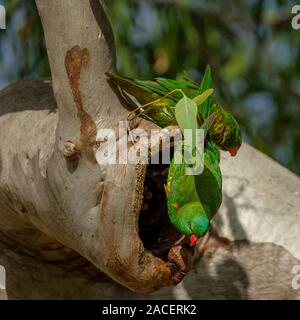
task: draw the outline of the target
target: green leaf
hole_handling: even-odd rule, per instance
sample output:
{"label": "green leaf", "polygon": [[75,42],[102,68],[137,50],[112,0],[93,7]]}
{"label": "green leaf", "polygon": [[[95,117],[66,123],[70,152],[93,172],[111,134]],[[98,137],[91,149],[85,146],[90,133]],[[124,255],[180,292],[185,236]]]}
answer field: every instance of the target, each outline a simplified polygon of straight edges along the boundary
{"label": "green leaf", "polygon": [[197,116],[198,111],[196,102],[184,95],[184,97],[177,102],[175,109],[175,114],[176,120],[183,134],[185,129],[191,129],[192,139],[192,147],[195,146],[196,140],[196,131],[199,127]]}
{"label": "green leaf", "polygon": [[[211,69],[209,65],[207,65],[202,81],[200,85],[199,93],[201,94],[212,87],[212,82]],[[200,106],[199,104],[198,111],[205,119],[208,117],[210,108],[211,108],[212,100],[211,96]]]}
{"label": "green leaf", "polygon": [[200,90],[199,88],[200,94],[204,92],[206,90],[211,88],[212,86],[212,81],[211,70],[210,65],[207,65],[205,71],[202,81],[200,85]]}
{"label": "green leaf", "polygon": [[184,97],[177,102],[175,109],[175,114],[176,120],[183,133],[185,129],[197,129],[198,127],[197,114],[197,106],[196,102],[184,95]]}
{"label": "green leaf", "polygon": [[214,90],[211,88],[206,90],[201,94],[193,98],[193,102],[194,100],[199,107],[202,103],[203,103],[213,94]]}

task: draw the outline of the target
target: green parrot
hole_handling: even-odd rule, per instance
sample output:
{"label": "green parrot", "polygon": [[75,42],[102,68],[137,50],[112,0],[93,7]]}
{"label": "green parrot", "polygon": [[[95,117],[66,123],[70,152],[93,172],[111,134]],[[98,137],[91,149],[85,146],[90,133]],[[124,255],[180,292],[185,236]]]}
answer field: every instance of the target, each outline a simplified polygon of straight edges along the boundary
{"label": "green parrot", "polygon": [[[196,83],[186,75],[184,81],[177,81],[169,79],[157,78],[153,81],[147,81],[137,80],[121,77],[112,73],[107,72],[108,80],[117,91],[125,106],[133,110],[140,106],[141,107],[150,104],[143,108],[143,116],[147,118],[162,127],[176,124],[175,113],[175,108],[176,104],[182,97],[182,92],[189,98],[194,99],[197,104],[197,97],[206,90],[211,88],[212,84],[210,67],[207,66],[201,85]],[[228,151],[234,157],[241,145],[241,133],[239,125],[234,117],[226,111],[217,103],[213,103],[211,96],[204,103],[200,103],[198,109],[200,119],[205,120],[213,113],[217,114],[216,120],[211,128],[209,133],[212,139],[220,149]]]}
{"label": "green parrot", "polygon": [[208,140],[205,147],[204,156],[204,171],[199,175],[187,175],[185,171],[188,165],[186,162],[179,164],[175,164],[173,157],[169,170],[167,182],[165,187],[167,198],[168,213],[171,221],[177,230],[189,238],[191,246],[195,245],[199,237],[203,237],[208,230],[210,224],[210,220],[214,217],[222,202],[222,177],[219,165],[220,159],[219,151],[213,142]]}
{"label": "green parrot", "polygon": [[[219,165],[220,161],[220,152],[208,133],[216,120],[215,114],[211,114],[200,126],[197,120],[198,112],[197,104],[192,100],[185,96],[176,104],[175,112],[176,122],[184,135],[187,129],[191,130],[192,135],[196,133],[199,128],[204,130],[203,150],[198,149],[199,145],[196,139],[181,141],[179,145],[175,148],[175,152],[169,168],[167,181],[165,188],[167,199],[168,214],[172,223],[177,229],[181,233],[189,238],[191,246],[195,245],[199,237],[202,237],[208,230],[210,223],[220,206],[222,201],[222,177]],[[194,158],[193,170],[191,172],[191,164],[188,160],[187,153]]]}

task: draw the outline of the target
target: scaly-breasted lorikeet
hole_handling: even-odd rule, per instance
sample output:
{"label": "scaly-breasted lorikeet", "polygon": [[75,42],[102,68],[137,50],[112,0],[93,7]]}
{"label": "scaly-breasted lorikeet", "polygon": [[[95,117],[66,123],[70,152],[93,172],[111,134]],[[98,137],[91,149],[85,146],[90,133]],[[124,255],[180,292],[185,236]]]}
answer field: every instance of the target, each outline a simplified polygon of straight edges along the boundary
{"label": "scaly-breasted lorikeet", "polygon": [[[144,81],[122,77],[108,72],[106,74],[109,78],[109,82],[117,89],[122,101],[128,108],[132,110],[138,107],[151,103],[152,104],[143,109],[143,116],[151,120],[161,127],[165,127],[169,125],[176,124],[176,121],[174,112],[176,104],[182,97],[182,93],[177,90],[179,89],[188,97],[192,99],[197,97],[206,90],[211,88],[212,84],[210,67],[207,66],[201,85],[194,82],[189,77],[184,81],[178,81],[156,77],[155,81]],[[205,120],[211,113],[216,113],[217,117],[209,133],[217,146],[223,150],[229,151],[232,156],[236,154],[241,144],[241,135],[240,128],[236,120],[231,114],[227,112],[217,103],[212,103],[211,96],[207,101],[199,105],[198,111],[200,116]]]}
{"label": "scaly-breasted lorikeet", "polygon": [[188,165],[186,162],[179,164],[174,164],[174,157],[170,165],[166,189],[168,212],[171,221],[178,231],[190,238],[190,244],[194,246],[200,236],[201,238],[208,230],[210,224],[210,220],[214,217],[222,202],[222,177],[219,165],[219,152],[214,143],[208,142],[205,148],[204,157],[204,171],[199,175],[186,175],[185,171]]}
{"label": "scaly-breasted lorikeet", "polygon": [[[169,167],[167,183],[165,187],[167,198],[168,213],[171,221],[178,231],[190,238],[190,244],[193,245],[197,242],[198,238],[204,235],[208,230],[210,221],[216,213],[222,202],[222,175],[219,167],[220,157],[219,151],[215,144],[207,133],[216,120],[216,116],[214,113],[209,116],[199,128],[199,124],[197,120],[197,106],[195,102],[187,97],[183,97],[176,105],[175,114],[176,120],[183,134],[184,134],[186,129],[190,129],[194,135],[198,129],[204,129],[204,155],[201,154],[197,140],[186,141],[186,139],[176,147],[174,156]],[[190,150],[190,153],[194,158],[196,165],[200,171],[188,172],[191,166],[184,154],[185,150]],[[178,154],[180,161],[176,164],[175,159]]]}

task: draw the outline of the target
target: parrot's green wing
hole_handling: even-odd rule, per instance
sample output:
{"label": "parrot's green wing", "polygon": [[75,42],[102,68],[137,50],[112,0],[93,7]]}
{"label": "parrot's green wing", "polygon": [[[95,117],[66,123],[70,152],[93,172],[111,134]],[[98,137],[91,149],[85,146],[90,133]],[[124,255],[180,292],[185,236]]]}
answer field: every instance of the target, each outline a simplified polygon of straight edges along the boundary
{"label": "parrot's green wing", "polygon": [[239,125],[237,121],[230,113],[226,111],[218,104],[215,104],[211,107],[215,115],[216,115],[215,120],[210,130],[211,134],[211,138],[217,146],[223,150],[228,150],[233,156],[240,147],[242,142],[241,134],[241,130]]}
{"label": "parrot's green wing", "polygon": [[[161,78],[155,78],[156,82],[158,83],[168,91],[166,92],[171,92],[175,90],[181,90],[182,90],[185,95],[190,98],[194,97],[198,94],[199,90],[199,86],[192,83],[188,81],[178,81],[169,79]],[[182,93],[178,91],[175,91],[172,95],[176,100],[177,101],[182,98]]]}
{"label": "parrot's green wing", "polygon": [[[159,83],[154,81],[142,80],[134,80],[135,83],[140,86],[140,88],[145,89],[154,93],[161,96],[162,97],[168,94],[169,92],[166,88]],[[175,97],[171,95],[168,97],[176,102],[177,101]]]}
{"label": "parrot's green wing", "polygon": [[131,102],[129,98],[130,96],[138,101],[138,103],[143,105],[151,102],[163,96],[167,93],[166,89],[162,87],[158,84],[154,82],[150,81],[144,81],[136,80],[119,76],[113,73],[105,72],[109,79],[109,83],[113,84],[114,87],[119,89],[121,96],[127,107],[134,109],[139,106],[132,98]]}
{"label": "parrot's green wing", "polygon": [[118,76],[118,75],[108,72],[105,73],[109,77],[109,81],[122,90],[124,90],[131,95],[133,95],[141,104],[145,104],[151,102],[155,99],[165,97],[168,93],[173,92],[165,98],[176,102],[184,96],[178,91],[173,90],[182,90],[184,94],[190,97],[196,96],[199,90],[199,87],[187,81],[176,81],[171,79],[157,78],[153,81],[145,80],[132,79]]}
{"label": "parrot's green wing", "polygon": [[201,225],[204,226],[207,220],[206,229],[202,228],[201,235],[208,230],[209,222],[216,213],[222,202],[222,179],[219,164],[219,156],[215,146],[209,146],[205,151],[204,157],[205,161],[204,166],[204,171],[199,175],[186,175],[185,171],[186,167],[186,163],[178,164],[171,163],[166,188],[168,211],[170,219],[176,228],[189,237],[192,234],[188,232],[189,222],[202,218]]}
{"label": "parrot's green wing", "polygon": [[[183,160],[179,165],[174,162],[175,156],[170,165],[166,189],[168,205],[168,210],[171,220],[175,221],[173,217],[178,215],[178,207],[181,207],[191,202],[200,202],[204,209],[205,208],[207,217],[211,219],[221,204],[222,198],[222,179],[219,166],[220,156],[219,151],[215,145],[208,138],[204,151],[204,168],[202,173],[194,175],[187,175],[186,169],[190,166]],[[208,129],[213,122],[214,114],[213,114],[202,124],[201,128],[205,130],[205,138]],[[175,155],[177,152],[182,153],[184,149],[184,142],[176,148]]]}
{"label": "parrot's green wing", "polygon": [[168,177],[166,187],[167,200],[168,206],[168,213],[172,222],[177,215],[178,209],[186,204],[191,202],[195,202],[199,201],[198,193],[197,193],[195,185],[194,176],[186,175],[186,163],[179,164],[175,164],[173,159],[170,165]]}
{"label": "parrot's green wing", "polygon": [[195,175],[194,178],[195,182],[195,186],[200,202],[208,207],[210,212],[210,219],[215,215],[220,206],[222,202],[222,177],[219,165],[220,158],[219,151],[213,143],[209,142],[205,150],[204,157],[204,169],[201,175]]}
{"label": "parrot's green wing", "polygon": [[[154,81],[149,81],[137,80],[121,77],[112,73],[106,73],[109,78],[109,82],[117,89],[122,101],[129,110],[133,110],[140,106],[143,116],[163,128],[167,126],[176,124],[175,113],[175,105],[185,94],[188,98],[192,99],[212,88],[211,66],[207,65],[201,84],[199,85],[192,81],[187,80],[183,81],[178,81],[162,78],[158,78]],[[198,113],[200,119],[205,120],[214,112],[218,113],[218,117],[210,131],[210,138],[223,150],[228,150],[234,155],[241,145],[241,133],[239,125],[233,116],[224,110],[221,106],[214,102],[213,98],[210,95],[202,104],[198,105]]]}

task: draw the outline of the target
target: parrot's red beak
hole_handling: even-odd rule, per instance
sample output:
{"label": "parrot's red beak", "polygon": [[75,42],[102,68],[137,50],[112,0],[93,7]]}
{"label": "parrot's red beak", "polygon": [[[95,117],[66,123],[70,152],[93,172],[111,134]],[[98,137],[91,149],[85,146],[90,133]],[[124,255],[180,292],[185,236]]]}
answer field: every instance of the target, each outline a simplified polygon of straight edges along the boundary
{"label": "parrot's red beak", "polygon": [[194,234],[193,233],[190,237],[190,246],[195,246],[199,238]]}
{"label": "parrot's red beak", "polygon": [[231,148],[228,149],[228,150],[230,154],[232,157],[236,156],[238,149],[239,148],[233,147]]}

